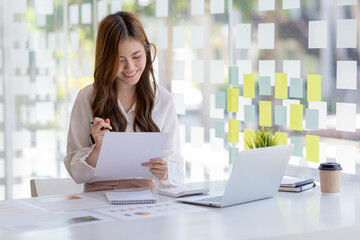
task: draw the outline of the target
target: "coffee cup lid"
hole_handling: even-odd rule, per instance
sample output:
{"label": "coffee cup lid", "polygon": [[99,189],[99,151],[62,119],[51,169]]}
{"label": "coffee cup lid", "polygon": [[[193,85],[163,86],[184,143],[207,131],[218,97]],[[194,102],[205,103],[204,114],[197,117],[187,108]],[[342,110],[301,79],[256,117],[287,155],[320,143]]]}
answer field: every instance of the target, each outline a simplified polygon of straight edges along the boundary
{"label": "coffee cup lid", "polygon": [[327,162],[325,163],[321,163],[318,169],[321,170],[331,171],[342,170],[342,168],[340,164],[335,162]]}

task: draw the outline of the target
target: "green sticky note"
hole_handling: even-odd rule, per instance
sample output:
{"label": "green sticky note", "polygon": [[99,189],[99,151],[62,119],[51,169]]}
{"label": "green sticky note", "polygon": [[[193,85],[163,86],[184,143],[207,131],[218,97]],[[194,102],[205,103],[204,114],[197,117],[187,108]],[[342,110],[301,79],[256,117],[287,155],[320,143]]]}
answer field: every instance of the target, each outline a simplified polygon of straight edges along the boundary
{"label": "green sticky note", "polygon": [[278,138],[278,142],[277,145],[286,145],[287,143],[288,134],[283,132],[275,132],[275,136]]}
{"label": "green sticky note", "polygon": [[294,156],[303,157],[303,138],[301,137],[291,137],[291,144],[294,144],[295,145],[292,155]]}
{"label": "green sticky note", "polygon": [[229,127],[228,140],[229,142],[238,143],[239,141],[239,120],[229,119]]}
{"label": "green sticky note", "polygon": [[247,123],[254,123],[255,121],[256,116],[255,115],[255,105],[244,105],[244,121]]}
{"label": "green sticky note", "polygon": [[301,104],[290,104],[290,129],[293,130],[302,131],[303,127],[302,128],[303,114],[303,105]]}
{"label": "green sticky note", "polygon": [[278,99],[287,99],[288,95],[287,90],[287,74],[285,73],[275,73],[275,98]]}
{"label": "green sticky note", "polygon": [[272,108],[271,101],[259,101],[259,125],[262,126],[271,127],[272,125]]}
{"label": "green sticky note", "polygon": [[301,78],[290,78],[290,97],[295,98],[303,98],[303,92],[304,86],[303,79]]}
{"label": "green sticky note", "polygon": [[244,97],[250,98],[254,98],[255,96],[255,87],[254,74],[244,74],[243,94]]}
{"label": "green sticky note", "polygon": [[244,149],[247,150],[245,149],[250,149],[247,144],[248,141],[251,141],[253,144],[254,140],[253,140],[255,136],[255,130],[245,129],[244,130]]}
{"label": "green sticky note", "polygon": [[287,108],[284,106],[275,106],[275,125],[285,126],[287,123]]}
{"label": "green sticky note", "polygon": [[226,101],[225,100],[226,96],[225,92],[216,92],[215,95],[215,108],[221,109],[225,109],[225,105]]}
{"label": "green sticky note", "polygon": [[317,109],[306,109],[305,112],[305,124],[306,128],[310,129],[314,129],[315,130],[319,129],[319,110]]}
{"label": "green sticky note", "polygon": [[307,80],[307,100],[310,101],[321,101],[321,75],[308,75]]}
{"label": "green sticky note", "polygon": [[238,112],[239,94],[239,89],[233,89],[229,88],[228,91],[228,106],[227,111],[230,112]]}
{"label": "green sticky note", "polygon": [[233,164],[235,161],[238,155],[239,151],[239,149],[238,148],[230,147],[229,148],[229,164]]}
{"label": "green sticky note", "polygon": [[306,160],[308,161],[315,162],[319,162],[319,136],[307,135],[306,136]]}
{"label": "green sticky note", "polygon": [[271,90],[271,77],[259,77],[259,95],[262,96],[270,96],[272,95]]}
{"label": "green sticky note", "polygon": [[225,137],[225,123],[221,121],[216,121],[215,124],[215,136],[216,138],[220,138],[224,139]]}
{"label": "green sticky note", "polygon": [[235,85],[239,84],[239,71],[237,66],[233,66],[229,67],[229,84],[237,84]]}

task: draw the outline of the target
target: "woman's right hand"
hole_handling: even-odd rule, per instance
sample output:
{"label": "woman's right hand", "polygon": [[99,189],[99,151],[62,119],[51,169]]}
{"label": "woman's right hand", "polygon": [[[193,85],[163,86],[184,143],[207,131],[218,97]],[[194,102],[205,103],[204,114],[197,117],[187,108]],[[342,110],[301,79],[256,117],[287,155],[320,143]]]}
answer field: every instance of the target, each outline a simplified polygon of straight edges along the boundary
{"label": "woman's right hand", "polygon": [[112,128],[110,124],[110,120],[108,119],[105,120],[101,118],[95,117],[92,124],[91,134],[95,142],[96,146],[96,148],[100,149],[103,141],[103,139],[105,132],[109,132]]}

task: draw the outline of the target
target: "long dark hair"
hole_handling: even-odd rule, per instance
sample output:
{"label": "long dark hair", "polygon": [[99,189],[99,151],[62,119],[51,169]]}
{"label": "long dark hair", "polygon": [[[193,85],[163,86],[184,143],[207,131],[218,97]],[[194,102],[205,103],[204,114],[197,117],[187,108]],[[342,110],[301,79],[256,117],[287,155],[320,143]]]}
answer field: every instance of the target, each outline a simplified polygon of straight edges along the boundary
{"label": "long dark hair", "polygon": [[[119,108],[118,103],[118,99],[117,74],[119,66],[119,53],[118,49],[119,43],[125,39],[132,39],[138,41],[143,44],[146,55],[146,65],[140,78],[136,86],[136,99],[135,118],[133,127],[133,131],[139,130],[143,132],[160,132],[159,128],[152,119],[152,111],[155,103],[155,94],[157,90],[153,68],[153,64],[156,54],[156,48],[154,44],[150,43],[140,21],[135,14],[127,12],[121,11],[104,17],[99,26],[97,36],[95,57],[94,88],[93,96],[91,104],[92,112],[94,117],[99,117],[104,119],[109,118],[114,131],[124,132],[128,123]],[[151,84],[150,73],[153,79],[153,87]],[[152,58],[152,52],[155,54]]]}

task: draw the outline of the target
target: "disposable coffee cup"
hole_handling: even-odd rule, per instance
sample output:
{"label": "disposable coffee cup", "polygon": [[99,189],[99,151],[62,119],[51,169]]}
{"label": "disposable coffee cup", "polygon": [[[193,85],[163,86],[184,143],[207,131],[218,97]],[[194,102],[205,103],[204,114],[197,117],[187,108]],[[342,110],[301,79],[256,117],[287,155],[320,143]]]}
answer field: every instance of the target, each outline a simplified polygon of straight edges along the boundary
{"label": "disposable coffee cup", "polygon": [[339,163],[331,162],[327,162],[325,163],[321,163],[318,169],[319,169],[320,179],[321,192],[327,194],[335,194],[340,192],[341,171],[342,169],[341,165]]}

